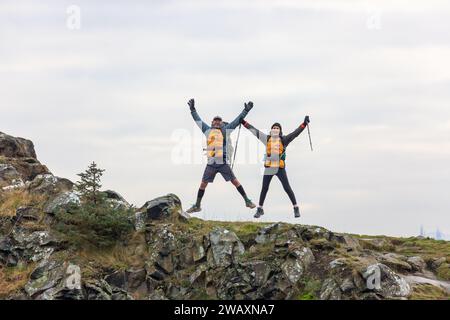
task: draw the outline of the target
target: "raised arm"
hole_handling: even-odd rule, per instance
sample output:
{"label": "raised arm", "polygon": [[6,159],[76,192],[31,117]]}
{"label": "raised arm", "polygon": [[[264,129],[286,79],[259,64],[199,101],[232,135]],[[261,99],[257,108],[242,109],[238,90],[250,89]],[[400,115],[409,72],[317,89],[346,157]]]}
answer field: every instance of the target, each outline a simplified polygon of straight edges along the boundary
{"label": "raised arm", "polygon": [[195,103],[194,99],[190,99],[188,103],[189,106],[191,111],[191,114],[194,120],[199,127],[202,131],[204,133],[210,129],[210,126],[205,123],[200,117],[197,112],[195,108]]}
{"label": "raised arm", "polygon": [[250,102],[244,104],[244,110],[240,113],[238,117],[236,118],[231,122],[227,125],[226,124],[225,129],[234,130],[241,122],[246,116],[248,113],[253,107],[253,102],[250,101]]}
{"label": "raised arm", "polygon": [[242,120],[242,124],[243,124],[245,128],[249,129],[251,133],[253,133],[259,140],[265,144],[267,144],[267,135],[260,131],[244,120]]}
{"label": "raised arm", "polygon": [[306,127],[309,123],[310,122],[309,117],[310,116],[306,116],[303,123],[296,129],[292,132],[284,137],[284,143],[286,147],[290,142],[292,142],[297,136],[301,135],[300,134]]}

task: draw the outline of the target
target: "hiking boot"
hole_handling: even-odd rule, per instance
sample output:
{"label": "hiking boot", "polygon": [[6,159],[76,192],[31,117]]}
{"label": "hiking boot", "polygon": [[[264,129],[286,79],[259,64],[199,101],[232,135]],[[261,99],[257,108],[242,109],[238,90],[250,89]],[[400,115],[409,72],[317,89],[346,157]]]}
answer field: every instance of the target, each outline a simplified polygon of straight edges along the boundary
{"label": "hiking boot", "polygon": [[295,218],[299,218],[300,216],[299,207],[294,207],[294,214]]}
{"label": "hiking boot", "polygon": [[250,199],[246,199],[248,200],[245,200],[246,207],[250,208],[252,209],[256,207],[256,206]]}
{"label": "hiking boot", "polygon": [[264,211],[263,208],[259,207],[258,207],[256,212],[254,216],[254,218],[259,218],[260,216],[264,215]]}
{"label": "hiking boot", "polygon": [[192,204],[192,207],[185,212],[190,213],[194,213],[199,212],[201,211],[201,207],[196,205],[195,203],[193,206]]}

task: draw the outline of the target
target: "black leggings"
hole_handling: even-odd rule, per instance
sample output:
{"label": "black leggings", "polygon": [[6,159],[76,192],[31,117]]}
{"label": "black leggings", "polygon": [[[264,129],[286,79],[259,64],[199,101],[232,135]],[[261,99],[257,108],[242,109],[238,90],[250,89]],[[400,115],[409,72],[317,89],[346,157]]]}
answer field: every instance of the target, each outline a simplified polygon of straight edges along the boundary
{"label": "black leggings", "polygon": [[293,191],[289,183],[286,171],[284,168],[282,170],[281,168],[277,170],[276,174],[271,174],[265,175],[264,174],[262,187],[260,195],[259,204],[262,207],[264,203],[269,187],[271,181],[274,175],[276,175],[279,179],[280,180],[285,191],[288,195],[293,205],[297,204],[295,196]]}

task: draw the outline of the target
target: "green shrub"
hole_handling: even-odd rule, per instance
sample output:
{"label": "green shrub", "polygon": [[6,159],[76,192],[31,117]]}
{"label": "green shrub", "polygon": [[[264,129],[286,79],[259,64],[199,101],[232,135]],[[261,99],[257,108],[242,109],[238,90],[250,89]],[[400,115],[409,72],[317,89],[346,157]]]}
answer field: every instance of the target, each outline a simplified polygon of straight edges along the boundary
{"label": "green shrub", "polygon": [[124,241],[133,230],[133,225],[131,221],[132,210],[126,209],[113,209],[107,202],[94,205],[89,203],[77,207],[73,207],[67,211],[62,211],[57,214],[56,230],[61,234],[62,238],[70,244],[79,247],[87,245],[94,247],[102,248],[109,247],[115,244],[119,241]]}
{"label": "green shrub", "polygon": [[104,194],[100,191],[101,183],[101,177],[104,170],[97,167],[97,163],[93,162],[84,173],[77,174],[81,179],[77,182],[75,187],[81,196],[82,203],[79,205],[74,205],[66,210],[61,210],[56,216],[57,222],[55,228],[69,244],[78,247],[87,245],[92,247],[103,248],[112,246],[119,241],[125,240],[128,235],[133,231],[133,226],[131,218],[133,214],[133,210],[120,207],[116,208],[107,200]]}

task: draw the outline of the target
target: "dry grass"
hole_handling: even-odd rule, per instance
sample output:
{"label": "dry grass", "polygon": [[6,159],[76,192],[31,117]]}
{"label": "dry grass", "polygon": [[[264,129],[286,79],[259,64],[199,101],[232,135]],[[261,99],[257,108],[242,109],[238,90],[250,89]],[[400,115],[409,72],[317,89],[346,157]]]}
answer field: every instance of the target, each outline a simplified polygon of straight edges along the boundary
{"label": "dry grass", "polygon": [[413,291],[412,295],[408,298],[411,300],[446,300],[450,299],[450,296],[442,289],[436,286],[434,286],[430,284],[421,284],[413,287]]}
{"label": "dry grass", "polygon": [[25,286],[28,281],[30,275],[34,268],[34,264],[29,264],[24,267],[16,267],[8,268],[0,267],[0,299],[2,299],[12,295]]}
{"label": "dry grass", "polygon": [[0,193],[0,217],[12,217],[16,215],[16,210],[21,206],[41,206],[46,198],[41,195],[35,195],[23,190],[13,190],[9,191]]}
{"label": "dry grass", "polygon": [[86,273],[95,275],[101,269],[124,270],[133,267],[142,268],[147,260],[149,259],[149,253],[145,241],[145,235],[140,232],[136,232],[129,241],[125,244],[120,243],[111,248],[106,249],[84,248],[77,252],[76,253],[76,258],[81,265],[85,266]]}

